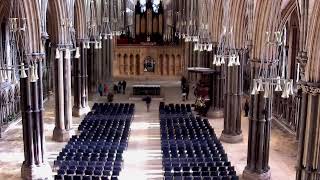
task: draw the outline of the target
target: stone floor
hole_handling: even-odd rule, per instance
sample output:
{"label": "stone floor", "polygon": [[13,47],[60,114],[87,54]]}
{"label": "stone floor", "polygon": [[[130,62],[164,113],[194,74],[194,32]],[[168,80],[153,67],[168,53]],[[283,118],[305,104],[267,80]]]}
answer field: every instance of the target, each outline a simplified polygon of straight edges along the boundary
{"label": "stone floor", "polygon": [[[133,101],[128,101],[129,93],[125,95],[115,95],[115,102],[132,102],[136,104],[136,109],[135,118],[131,126],[131,134],[128,149],[124,155],[124,169],[121,173],[120,180],[135,179],[139,180],[152,179],[162,179],[161,169],[160,134],[158,112],[159,101],[152,101],[151,112],[147,113],[145,103],[139,100]],[[295,169],[297,145],[295,138],[282,131],[278,127],[273,127],[270,148],[270,163],[272,178],[274,180],[295,180]],[[22,127],[20,122],[8,129],[3,137],[0,141],[0,179],[6,180],[20,179],[20,169],[23,158]],[[45,114],[45,129],[47,156],[51,166],[58,153],[66,143],[59,143],[51,141],[54,124],[54,97],[51,97],[45,104],[46,109]],[[229,144],[223,143],[232,165],[234,165],[238,174],[241,175],[246,163],[248,124],[248,119],[242,118],[242,127],[244,138],[244,142],[237,144]],[[181,103],[180,91],[178,82],[167,82],[152,82],[158,84],[160,84],[165,95],[165,103]],[[221,133],[223,128],[223,119],[209,119],[218,137]],[[100,97],[94,96],[90,98],[90,106],[95,102],[102,102],[106,100],[106,97]],[[81,119],[79,118],[74,118],[74,128],[76,129]],[[128,82],[128,92],[130,92],[130,85],[135,84],[134,82]],[[193,103],[191,96],[189,103]]]}

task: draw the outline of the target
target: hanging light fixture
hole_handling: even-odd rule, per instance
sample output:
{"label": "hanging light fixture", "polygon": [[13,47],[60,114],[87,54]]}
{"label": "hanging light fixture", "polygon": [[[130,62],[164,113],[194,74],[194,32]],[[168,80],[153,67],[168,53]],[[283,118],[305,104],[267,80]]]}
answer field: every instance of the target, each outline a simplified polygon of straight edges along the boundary
{"label": "hanging light fixture", "polygon": [[18,81],[16,72],[15,68],[13,68],[12,77],[12,83],[14,84],[16,84],[20,81]]}
{"label": "hanging light fixture", "polygon": [[55,58],[57,59],[60,59],[61,58],[60,53],[60,51],[57,47],[56,52]]}
{"label": "hanging light fixture", "polygon": [[76,50],[75,58],[78,59],[80,58],[80,47],[77,47]]}
{"label": "hanging light fixture", "polygon": [[24,63],[21,63],[21,69],[20,74],[21,72],[20,77],[21,78],[25,78],[29,77],[27,76]]}
{"label": "hanging light fixture", "polygon": [[36,76],[35,75],[35,67],[36,66],[32,65],[30,67],[30,74],[31,72],[30,78],[30,82],[36,82],[37,80]]}
{"label": "hanging light fixture", "polygon": [[87,27],[87,39],[84,43],[84,48],[86,49],[90,49],[90,44],[94,44],[94,49],[101,49],[102,47],[102,38],[103,40],[102,34],[104,38],[111,37],[112,35],[110,24],[110,18],[108,14],[110,10],[108,0],[104,0],[104,6],[105,6],[102,19],[102,32],[99,31],[98,24],[97,12],[96,5],[96,1],[94,0],[89,0],[91,1],[87,1],[86,11]]}
{"label": "hanging light fixture", "polygon": [[221,59],[221,64],[225,64],[225,61],[228,61],[228,67],[236,66],[240,66],[240,59],[238,50],[235,47],[235,41],[232,24],[231,25],[230,12],[230,0],[224,0],[223,3],[224,10],[223,17],[223,30],[219,40],[219,43],[216,56],[215,54],[213,58],[220,57]]}
{"label": "hanging light fixture", "polygon": [[[80,57],[80,47],[77,46],[76,37],[76,32],[73,24],[74,18],[74,7],[73,9],[74,4],[73,3],[75,2],[68,0],[65,1],[65,5],[68,10],[65,18],[61,20],[61,24],[60,25],[63,30],[67,33],[66,44],[59,45],[56,49],[55,59],[60,59],[63,54],[63,52],[65,52],[64,57],[66,59],[70,59],[71,61],[71,56],[74,55],[74,58],[79,59]],[[84,44],[83,48],[85,49],[86,48],[85,41]],[[71,53],[71,52],[75,52],[76,53]]]}
{"label": "hanging light fixture", "polygon": [[260,92],[264,91],[263,82],[260,78],[258,81],[258,86],[257,91]]}
{"label": "hanging light fixture", "polygon": [[[280,12],[280,2],[277,0],[272,0],[272,5],[271,12],[276,20],[272,20],[272,16],[270,19],[265,38],[266,43],[263,50],[263,58],[261,58],[260,66],[258,76],[258,78],[253,81],[254,85],[253,86],[252,94],[260,94],[258,93],[264,91],[264,98],[272,98],[273,91],[278,92],[282,92],[281,98],[288,98],[294,94],[293,85],[293,79],[287,79],[285,74],[287,63],[285,48],[286,42],[286,29],[281,30],[281,27],[277,27],[280,25],[280,18],[279,20]],[[265,85],[265,89],[263,89],[263,85]]]}
{"label": "hanging light fixture", "polygon": [[4,83],[5,81],[5,79],[3,75],[2,70],[0,70],[0,83]]}
{"label": "hanging light fixture", "polygon": [[[27,37],[28,33],[26,33],[27,29],[27,20],[23,17],[23,13],[19,12],[22,11],[18,8],[20,3],[18,0],[11,0],[10,8],[9,11],[10,11],[8,19],[10,50],[10,58],[6,59],[7,62],[3,61],[5,64],[1,64],[0,71],[0,83],[6,82],[10,82],[13,84],[17,84],[18,79],[17,78],[17,74],[22,78],[27,78],[26,70],[29,70],[28,63],[25,68],[25,57],[27,57],[28,49],[26,42]],[[16,72],[20,71],[20,73]]]}
{"label": "hanging light fixture", "polygon": [[35,76],[36,80],[39,80],[38,71],[37,72],[38,66],[38,64],[36,62],[34,66],[35,68]]}
{"label": "hanging light fixture", "polygon": [[282,90],[281,84],[281,80],[280,76],[277,76],[276,81],[277,82],[275,90],[277,92],[281,92]]}
{"label": "hanging light fixture", "polygon": [[251,94],[251,95],[255,95],[259,93],[258,90],[258,85],[256,80],[254,80],[253,83],[253,88]]}

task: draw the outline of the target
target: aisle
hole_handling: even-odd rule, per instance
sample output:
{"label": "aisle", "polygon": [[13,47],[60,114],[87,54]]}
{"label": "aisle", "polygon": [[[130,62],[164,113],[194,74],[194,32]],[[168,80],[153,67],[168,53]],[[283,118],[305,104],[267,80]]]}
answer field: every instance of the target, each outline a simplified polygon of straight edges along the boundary
{"label": "aisle", "polygon": [[136,110],[134,119],[131,125],[131,135],[130,135],[128,148],[124,154],[124,169],[121,171],[119,179],[122,180],[128,180],[137,179],[141,180],[162,179],[163,175],[162,170],[162,160],[160,138],[159,116],[158,107],[159,105],[157,101],[154,101],[152,105],[149,113],[146,113],[146,108],[144,104],[140,102],[136,104]]}

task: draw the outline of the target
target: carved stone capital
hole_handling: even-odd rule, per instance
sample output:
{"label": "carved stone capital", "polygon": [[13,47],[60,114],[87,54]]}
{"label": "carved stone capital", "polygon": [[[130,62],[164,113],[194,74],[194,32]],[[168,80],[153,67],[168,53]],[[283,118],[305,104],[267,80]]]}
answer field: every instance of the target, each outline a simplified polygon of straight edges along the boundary
{"label": "carved stone capital", "polygon": [[307,52],[301,51],[299,53],[298,51],[298,56],[296,57],[297,61],[301,64],[302,69],[304,69],[308,61]]}
{"label": "carved stone capital", "polygon": [[302,90],[303,93],[310,94],[314,96],[319,95],[320,95],[320,83],[311,83],[303,82],[297,85],[298,90]]}

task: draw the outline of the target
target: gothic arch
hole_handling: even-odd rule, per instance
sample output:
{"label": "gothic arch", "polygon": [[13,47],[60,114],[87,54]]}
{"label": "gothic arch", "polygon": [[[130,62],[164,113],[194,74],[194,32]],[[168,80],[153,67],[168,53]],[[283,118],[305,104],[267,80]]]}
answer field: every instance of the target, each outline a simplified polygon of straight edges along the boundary
{"label": "gothic arch", "polygon": [[311,15],[310,18],[310,23],[308,35],[307,40],[308,58],[308,62],[306,68],[306,75],[305,77],[307,82],[319,82],[320,80],[320,71],[319,73],[320,65],[320,50],[319,52],[320,44],[320,36],[319,32],[320,26],[320,1],[316,1]]}
{"label": "gothic arch", "polygon": [[[27,53],[40,52],[41,46],[40,23],[39,2],[37,1],[20,1],[21,3],[19,7],[17,7],[20,11],[21,15],[21,17],[25,17],[27,20],[27,28],[26,26],[27,32],[27,36],[26,42],[28,42],[29,52]],[[7,18],[10,13],[11,2],[13,2],[10,0],[3,0],[0,5],[0,17],[1,21]],[[16,5],[12,6],[16,7]]]}
{"label": "gothic arch", "polygon": [[238,48],[245,48],[246,29],[245,25],[246,15],[246,1],[240,0],[233,0],[230,5],[231,5],[230,13],[231,15],[231,22],[233,26],[234,35],[235,43],[235,47]]}
{"label": "gothic arch", "polygon": [[274,18],[276,17],[271,15],[271,10],[272,2],[268,0],[258,0],[260,1],[256,1],[254,15],[255,18],[253,24],[254,22],[253,36],[252,45],[253,43],[252,58],[255,59],[262,59],[263,57],[263,49],[265,45],[266,32],[267,30],[269,21],[273,21],[276,19],[271,19],[269,18]]}
{"label": "gothic arch", "polygon": [[211,35],[213,42],[219,42],[220,35],[222,30],[222,26],[223,8],[223,4],[224,0],[213,0],[212,7],[211,6],[212,11],[211,30]]}
{"label": "gothic arch", "polygon": [[293,12],[297,13],[299,20],[299,25],[300,23],[300,17],[298,13],[298,9],[297,2],[295,0],[291,0],[287,2],[288,3],[282,6],[284,6],[281,12],[281,18],[280,27],[284,27],[286,23],[289,19]]}
{"label": "gothic arch", "polygon": [[84,1],[75,0],[75,9],[74,14],[75,18],[75,22],[74,24],[76,32],[76,38],[79,39],[84,39],[86,35],[86,21],[85,10],[85,6]]}
{"label": "gothic arch", "polygon": [[55,0],[53,1],[49,0],[48,2],[49,4],[48,9],[48,13],[47,15],[49,24],[48,31],[50,38],[51,42],[55,44],[61,44],[65,42],[66,42],[66,36],[65,32],[63,32],[61,27],[62,21],[60,21],[66,17],[66,9],[64,0]]}

